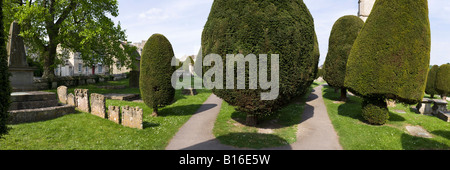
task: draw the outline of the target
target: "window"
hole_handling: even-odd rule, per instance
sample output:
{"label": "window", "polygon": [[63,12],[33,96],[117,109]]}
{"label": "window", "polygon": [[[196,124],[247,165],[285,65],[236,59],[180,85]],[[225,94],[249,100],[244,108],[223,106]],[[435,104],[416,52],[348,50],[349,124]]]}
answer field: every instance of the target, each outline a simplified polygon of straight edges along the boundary
{"label": "window", "polygon": [[98,73],[102,73],[102,65],[98,65]]}
{"label": "window", "polygon": [[81,75],[82,69],[82,64],[78,64],[78,71]]}

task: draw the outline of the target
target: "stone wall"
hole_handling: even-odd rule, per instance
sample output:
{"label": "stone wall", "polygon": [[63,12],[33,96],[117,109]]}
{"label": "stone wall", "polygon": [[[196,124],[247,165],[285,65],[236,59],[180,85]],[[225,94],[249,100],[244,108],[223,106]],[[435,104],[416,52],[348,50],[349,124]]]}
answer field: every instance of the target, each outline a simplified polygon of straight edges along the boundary
{"label": "stone wall", "polygon": [[35,78],[33,82],[34,87],[38,90],[44,90],[55,89],[60,86],[75,87],[81,85],[93,84],[101,82],[105,82],[115,80],[120,80],[126,78],[126,74],[121,74],[119,75],[100,75],[80,76],[58,77],[57,77],[52,80],[39,78]]}

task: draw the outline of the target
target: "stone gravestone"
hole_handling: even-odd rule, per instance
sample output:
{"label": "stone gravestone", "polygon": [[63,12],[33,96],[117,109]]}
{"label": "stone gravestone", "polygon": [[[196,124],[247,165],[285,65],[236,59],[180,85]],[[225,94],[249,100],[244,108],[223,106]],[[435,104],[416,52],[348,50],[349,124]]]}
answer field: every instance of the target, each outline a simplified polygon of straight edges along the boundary
{"label": "stone gravestone", "polygon": [[121,121],[123,126],[134,128],[143,129],[143,110],[138,107],[135,107],[126,106],[122,107],[122,121]]}
{"label": "stone gravestone", "polygon": [[65,86],[61,86],[57,88],[57,92],[59,100],[62,104],[67,104],[67,87]]}
{"label": "stone gravestone", "polygon": [[432,108],[433,112],[433,115],[437,115],[439,114],[439,110],[440,111],[446,112],[447,110],[447,106],[448,102],[443,100],[435,99],[434,102],[434,104]]}
{"label": "stone gravestone", "polygon": [[433,102],[433,100],[431,99],[423,98],[421,103],[418,103],[418,105],[416,107],[418,113],[424,115],[432,115],[433,111],[431,106]]}
{"label": "stone gravestone", "polygon": [[90,99],[91,114],[98,116],[102,118],[106,118],[106,101],[105,96],[96,93],[92,93]]}
{"label": "stone gravestone", "polygon": [[11,74],[10,80],[11,86],[13,91],[31,91],[36,90],[33,84],[34,73],[34,69],[30,67],[27,62],[24,44],[22,37],[19,36],[20,32],[20,28],[17,22],[15,21],[11,23],[7,48],[8,61],[9,71]]}
{"label": "stone gravestone", "polygon": [[75,98],[76,104],[78,109],[84,112],[90,112],[89,103],[90,105],[89,100],[88,89],[75,89]]}
{"label": "stone gravestone", "polygon": [[120,121],[120,107],[118,106],[108,106],[108,119],[111,121],[116,122],[114,123],[120,124],[119,119]]}
{"label": "stone gravestone", "polygon": [[441,119],[442,120],[447,121],[445,122],[450,122],[450,112],[439,111],[437,117]]}
{"label": "stone gravestone", "polygon": [[67,104],[71,106],[77,106],[74,94],[71,93],[67,95]]}

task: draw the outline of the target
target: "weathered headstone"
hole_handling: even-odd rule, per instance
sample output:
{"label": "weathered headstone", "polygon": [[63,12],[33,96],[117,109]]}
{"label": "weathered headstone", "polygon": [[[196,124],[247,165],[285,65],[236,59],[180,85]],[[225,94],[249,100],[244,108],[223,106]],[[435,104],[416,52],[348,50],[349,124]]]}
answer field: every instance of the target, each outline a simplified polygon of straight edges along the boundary
{"label": "weathered headstone", "polygon": [[60,102],[64,104],[67,104],[67,87],[65,86],[61,86],[57,88],[57,94]]}
{"label": "weathered headstone", "polygon": [[424,115],[432,115],[433,112],[432,107],[433,100],[425,98],[423,98],[422,102],[417,104],[416,108],[418,113]]}
{"label": "weathered headstone", "polygon": [[407,129],[408,133],[412,135],[413,136],[415,136],[425,138],[432,138],[433,136],[423,128],[420,126],[406,126],[405,128]]}
{"label": "weathered headstone", "polygon": [[76,104],[78,109],[84,112],[90,112],[89,104],[89,98],[88,89],[75,89],[75,98]]}
{"label": "weathered headstone", "polygon": [[118,124],[120,124],[120,107],[118,106],[108,106],[108,119]]}
{"label": "weathered headstone", "polygon": [[31,91],[36,90],[33,84],[34,69],[30,67],[27,62],[24,44],[22,37],[19,36],[20,32],[20,28],[17,22],[15,21],[11,23],[7,48],[8,61],[9,71],[11,74],[10,81],[13,91]]}
{"label": "weathered headstone", "polygon": [[67,95],[67,104],[71,106],[77,106],[74,94],[71,93]]}
{"label": "weathered headstone", "polygon": [[90,99],[91,114],[98,116],[102,118],[106,118],[106,101],[105,96],[96,93],[92,93]]}
{"label": "weathered headstone", "polygon": [[447,110],[447,106],[448,102],[443,100],[435,99],[434,102],[434,104],[432,108],[433,112],[433,115],[437,115],[439,114],[439,110],[440,111],[446,112]]}
{"label": "weathered headstone", "polygon": [[126,106],[122,107],[122,121],[121,121],[123,126],[134,128],[143,129],[143,110],[138,107],[135,107]]}

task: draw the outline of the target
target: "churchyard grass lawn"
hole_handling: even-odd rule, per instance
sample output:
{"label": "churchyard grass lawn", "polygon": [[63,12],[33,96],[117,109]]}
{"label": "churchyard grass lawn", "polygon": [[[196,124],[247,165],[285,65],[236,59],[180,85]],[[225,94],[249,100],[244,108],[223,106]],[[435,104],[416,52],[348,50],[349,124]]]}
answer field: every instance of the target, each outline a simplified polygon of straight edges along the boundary
{"label": "churchyard grass lawn", "polygon": [[[389,107],[390,115],[389,121],[385,125],[379,126],[370,125],[366,123],[361,115],[361,105],[362,99],[358,97],[349,95],[349,100],[345,103],[332,103],[340,98],[340,92],[335,93],[333,88],[326,86],[323,89],[323,95],[329,116],[339,136],[340,142],[344,149],[349,150],[417,150],[440,149],[450,149],[450,123],[443,121],[436,117],[432,116],[426,116],[415,113],[411,106],[397,103],[395,107]],[[405,128],[407,126],[420,126],[427,130],[434,138],[423,138],[410,135]],[[401,110],[407,113],[396,113]]]}
{"label": "churchyard grass lawn", "polygon": [[245,125],[246,113],[236,111],[235,107],[231,106],[227,102],[223,102],[221,109],[214,126],[213,133],[215,136],[221,143],[241,148],[251,148],[258,149],[282,146],[294,143],[297,138],[296,134],[297,130],[297,126],[301,119],[306,100],[312,89],[319,84],[314,83],[305,95],[295,98],[292,102],[272,116],[263,118],[260,120],[258,127],[250,127]]}
{"label": "churchyard grass lawn", "polygon": [[[175,96],[176,102],[170,105],[160,109],[159,117],[151,117],[152,109],[141,103],[113,100],[107,100],[106,105],[124,106],[125,105],[141,107],[144,111],[143,130],[134,129],[122,126],[106,119],[103,119],[88,113],[80,112],[68,115],[55,119],[47,121],[14,125],[8,125],[11,129],[8,135],[4,136],[4,139],[0,139],[0,149],[3,150],[163,150],[171,139],[182,125],[192,116],[202,104],[212,93],[208,90],[198,90],[198,95],[194,96],[186,96],[182,95],[180,90],[177,90]],[[77,87],[90,89],[90,93],[132,93],[139,94],[139,89],[128,88],[119,90],[107,90],[97,88],[98,84]],[[128,85],[128,80],[104,83],[106,85]],[[73,92],[73,88],[69,88],[69,92]]]}

